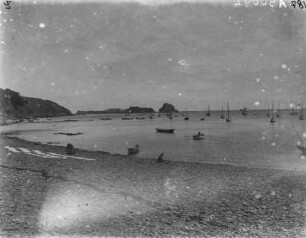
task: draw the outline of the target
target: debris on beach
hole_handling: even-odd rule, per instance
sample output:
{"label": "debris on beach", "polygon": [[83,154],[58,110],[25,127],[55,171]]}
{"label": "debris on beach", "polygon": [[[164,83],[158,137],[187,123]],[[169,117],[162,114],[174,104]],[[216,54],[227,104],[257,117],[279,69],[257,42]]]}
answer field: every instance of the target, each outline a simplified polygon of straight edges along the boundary
{"label": "debris on beach", "polygon": [[71,154],[69,155],[74,154],[75,154],[75,149],[73,145],[69,143],[68,143],[66,147],[66,154]]}
{"label": "debris on beach", "polygon": [[159,163],[164,162],[164,161],[163,157],[164,153],[161,153],[157,159],[157,161],[155,162]]}
{"label": "debris on beach", "polygon": [[128,148],[128,155],[130,156],[131,155],[135,155],[139,153],[139,145],[137,144],[136,143],[135,147],[131,148]]}

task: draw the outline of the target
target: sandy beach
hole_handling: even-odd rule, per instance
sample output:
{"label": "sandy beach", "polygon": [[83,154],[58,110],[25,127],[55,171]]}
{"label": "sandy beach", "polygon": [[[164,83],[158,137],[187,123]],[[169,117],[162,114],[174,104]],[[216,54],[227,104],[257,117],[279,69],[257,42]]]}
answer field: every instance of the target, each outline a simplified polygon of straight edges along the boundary
{"label": "sandy beach", "polygon": [[[1,163],[0,167],[1,177],[1,195],[0,200],[1,218],[1,236],[42,237],[174,237],[306,237],[306,173],[301,171],[293,171],[236,167],[225,165],[216,165],[176,162],[157,163],[155,159],[145,159],[120,155],[114,155],[104,152],[92,152],[77,149],[74,157],[55,156],[65,154],[65,147],[33,143],[14,138],[8,138],[1,135]],[[45,155],[51,152],[55,153],[53,158]]]}

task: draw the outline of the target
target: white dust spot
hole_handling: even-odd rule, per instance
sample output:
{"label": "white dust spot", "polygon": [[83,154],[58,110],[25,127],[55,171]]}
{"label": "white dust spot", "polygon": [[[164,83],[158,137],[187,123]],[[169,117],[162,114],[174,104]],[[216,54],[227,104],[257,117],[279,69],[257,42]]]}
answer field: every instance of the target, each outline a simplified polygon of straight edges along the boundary
{"label": "white dust spot", "polygon": [[303,155],[302,154],[300,158],[302,159],[305,159],[305,156]]}
{"label": "white dust spot", "polygon": [[233,18],[230,16],[229,15],[228,20],[231,20]]}
{"label": "white dust spot", "polygon": [[274,76],[274,79],[278,79],[279,78],[276,74],[276,76]]}
{"label": "white dust spot", "polygon": [[256,78],[256,82],[259,83],[261,80],[262,79]]}
{"label": "white dust spot", "polygon": [[273,142],[272,141],[271,146],[276,146],[276,144],[277,143]]}
{"label": "white dust spot", "polygon": [[181,66],[185,66],[186,65],[186,61],[185,60],[181,60],[178,62]]}
{"label": "white dust spot", "polygon": [[182,93],[178,93],[178,96],[182,96]]}
{"label": "white dust spot", "polygon": [[299,141],[297,141],[297,145],[301,145],[303,144]]}
{"label": "white dust spot", "polygon": [[286,69],[287,68],[287,64],[282,64],[282,69]]}
{"label": "white dust spot", "polygon": [[306,132],[303,133],[303,138],[306,138]]}
{"label": "white dust spot", "polygon": [[272,191],[271,194],[273,196],[277,195],[276,194],[275,191]]}
{"label": "white dust spot", "polygon": [[255,106],[259,106],[260,104],[259,100],[258,102],[257,100],[254,104]]}
{"label": "white dust spot", "polygon": [[172,60],[172,58],[169,58],[168,61],[171,62]]}
{"label": "white dust spot", "polygon": [[262,91],[264,94],[265,90],[266,89],[261,89],[261,93]]}
{"label": "white dust spot", "polygon": [[50,85],[55,86],[55,83],[53,82],[50,83],[52,84]]}
{"label": "white dust spot", "polygon": [[262,136],[261,139],[264,140],[265,140],[265,136]]}
{"label": "white dust spot", "polygon": [[39,26],[41,28],[45,28],[45,24],[44,23],[40,23]]}
{"label": "white dust spot", "polygon": [[65,49],[64,52],[67,53],[70,51],[67,49]]}

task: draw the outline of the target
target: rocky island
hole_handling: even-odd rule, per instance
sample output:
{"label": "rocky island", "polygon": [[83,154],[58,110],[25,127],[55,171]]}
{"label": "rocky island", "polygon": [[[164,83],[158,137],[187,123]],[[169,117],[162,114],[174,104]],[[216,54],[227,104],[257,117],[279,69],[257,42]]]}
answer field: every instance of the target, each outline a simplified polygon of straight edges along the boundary
{"label": "rocky island", "polygon": [[168,103],[164,103],[162,107],[157,111],[160,113],[177,113],[178,111],[173,105]]}

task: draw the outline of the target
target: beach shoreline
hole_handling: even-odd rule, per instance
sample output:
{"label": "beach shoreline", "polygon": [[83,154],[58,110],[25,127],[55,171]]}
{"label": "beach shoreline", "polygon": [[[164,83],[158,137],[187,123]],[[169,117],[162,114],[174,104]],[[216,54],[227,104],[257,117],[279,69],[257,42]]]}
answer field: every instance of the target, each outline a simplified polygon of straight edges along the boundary
{"label": "beach shoreline", "polygon": [[43,237],[48,235],[57,237],[66,235],[73,236],[77,234],[81,237],[163,236],[224,237],[295,237],[305,237],[306,183],[306,174],[302,171],[293,171],[242,167],[238,166],[167,161],[158,164],[155,159],[145,159],[97,151],[89,151],[77,149],[73,156],[93,160],[86,160],[74,158],[46,158],[20,152],[15,154],[6,148],[25,148],[30,151],[48,152],[65,155],[65,146],[49,145],[31,142],[16,138],[8,138],[1,134],[1,188],[3,192],[1,200],[1,235],[14,235]]}

